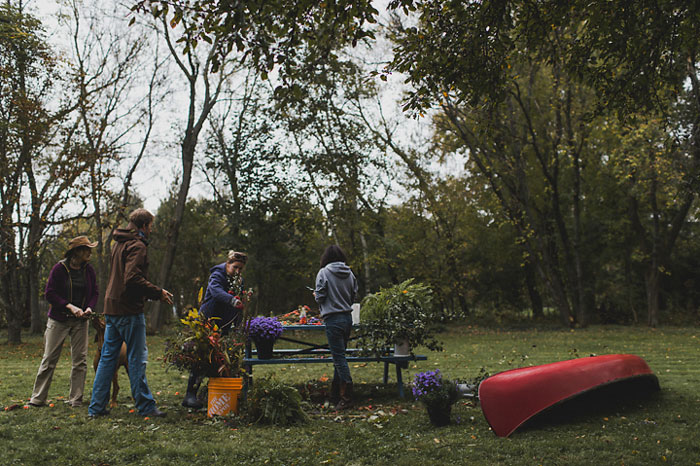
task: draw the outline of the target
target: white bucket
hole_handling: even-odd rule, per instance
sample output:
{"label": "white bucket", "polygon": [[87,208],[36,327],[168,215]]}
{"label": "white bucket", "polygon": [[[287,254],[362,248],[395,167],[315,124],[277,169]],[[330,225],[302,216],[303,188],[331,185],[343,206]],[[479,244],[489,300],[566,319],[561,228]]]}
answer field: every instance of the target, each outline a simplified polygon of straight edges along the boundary
{"label": "white bucket", "polygon": [[360,320],[360,305],[359,303],[355,303],[353,304],[352,305],[352,313],[351,311],[352,319],[352,323],[355,324],[359,324]]}
{"label": "white bucket", "polygon": [[403,341],[395,344],[394,352],[394,356],[410,356],[410,346],[408,341]]}

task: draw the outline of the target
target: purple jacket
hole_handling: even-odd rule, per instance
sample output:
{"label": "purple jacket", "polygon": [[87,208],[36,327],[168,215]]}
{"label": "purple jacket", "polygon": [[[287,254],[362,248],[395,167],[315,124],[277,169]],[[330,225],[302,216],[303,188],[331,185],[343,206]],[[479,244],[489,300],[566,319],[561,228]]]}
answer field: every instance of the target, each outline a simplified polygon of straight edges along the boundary
{"label": "purple jacket", "polygon": [[229,287],[227,276],[225,269],[226,263],[222,263],[215,266],[210,269],[210,275],[204,299],[200,306],[200,312],[208,318],[218,317],[216,324],[220,327],[224,327],[224,332],[227,332],[232,323],[238,325],[238,321],[241,317],[241,310],[234,307],[233,304],[234,297],[227,292]]}
{"label": "purple jacket", "polygon": [[[66,321],[72,314],[65,306],[70,303],[72,288],[72,284],[66,260],[64,259],[55,264],[49,275],[45,290],[45,297],[50,305],[48,316],[53,319],[59,321]],[[86,288],[86,294],[81,307],[83,310],[89,307],[94,310],[98,299],[98,290],[95,270],[90,264],[86,264],[84,268],[85,272]]]}

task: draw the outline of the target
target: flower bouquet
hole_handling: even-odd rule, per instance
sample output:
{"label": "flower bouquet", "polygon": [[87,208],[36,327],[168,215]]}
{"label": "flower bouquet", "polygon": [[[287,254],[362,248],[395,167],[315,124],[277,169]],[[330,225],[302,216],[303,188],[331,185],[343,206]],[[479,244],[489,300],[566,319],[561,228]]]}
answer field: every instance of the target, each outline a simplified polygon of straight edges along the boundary
{"label": "flower bouquet", "polygon": [[242,307],[252,299],[253,291],[251,287],[246,290],[243,286],[243,279],[241,274],[237,273],[232,276],[227,276],[228,288],[227,292],[236,299],[240,301],[240,307]]}
{"label": "flower bouquet", "polygon": [[248,327],[248,337],[255,342],[257,350],[258,359],[268,359],[272,358],[272,351],[274,342],[282,335],[283,327],[281,323],[274,317],[256,317],[250,320]]}
{"label": "flower bouquet", "polygon": [[421,402],[426,406],[430,420],[435,426],[443,426],[450,423],[450,418],[452,405],[458,400],[460,395],[454,382],[447,380],[443,380],[442,375],[439,370],[417,373],[412,383],[412,392],[416,400]]}
{"label": "flower bouquet", "polygon": [[208,377],[239,377],[243,371],[241,364],[243,359],[245,339],[241,332],[232,332],[228,335],[222,336],[219,328],[215,322],[200,314],[197,309],[192,308],[181,322],[184,326],[176,336],[166,340],[166,348],[163,361],[181,370],[191,372]]}

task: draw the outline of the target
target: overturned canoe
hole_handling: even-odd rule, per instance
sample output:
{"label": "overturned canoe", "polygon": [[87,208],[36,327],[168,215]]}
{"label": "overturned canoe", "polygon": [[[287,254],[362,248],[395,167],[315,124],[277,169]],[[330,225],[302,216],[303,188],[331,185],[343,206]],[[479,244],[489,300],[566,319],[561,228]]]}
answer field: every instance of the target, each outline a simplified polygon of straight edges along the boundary
{"label": "overturned canoe", "polygon": [[490,426],[498,436],[506,437],[525,422],[544,410],[573,397],[603,386],[636,378],[649,378],[653,380],[653,385],[658,389],[658,380],[644,360],[636,355],[624,354],[616,354],[582,358],[511,370],[500,373],[486,379],[479,386],[479,399],[484,414]]}

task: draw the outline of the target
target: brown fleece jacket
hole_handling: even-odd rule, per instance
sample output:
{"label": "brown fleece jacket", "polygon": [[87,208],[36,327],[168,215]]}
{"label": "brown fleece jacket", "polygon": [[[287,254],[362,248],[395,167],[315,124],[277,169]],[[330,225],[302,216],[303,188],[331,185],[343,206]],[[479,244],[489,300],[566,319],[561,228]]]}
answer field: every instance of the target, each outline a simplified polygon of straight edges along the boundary
{"label": "brown fleece jacket", "polygon": [[162,289],[149,282],[146,277],[148,269],[147,244],[146,240],[138,235],[138,230],[134,224],[130,223],[125,229],[116,229],[113,236],[114,242],[112,247],[111,270],[105,297],[104,310],[105,315],[136,315],[144,312],[145,299],[156,300],[161,298]]}

